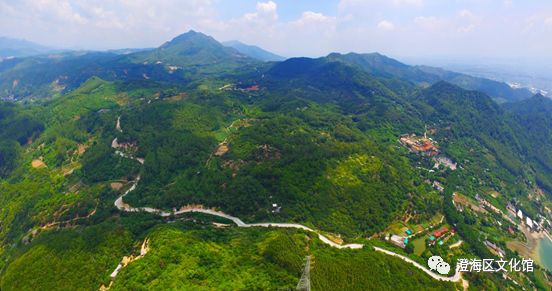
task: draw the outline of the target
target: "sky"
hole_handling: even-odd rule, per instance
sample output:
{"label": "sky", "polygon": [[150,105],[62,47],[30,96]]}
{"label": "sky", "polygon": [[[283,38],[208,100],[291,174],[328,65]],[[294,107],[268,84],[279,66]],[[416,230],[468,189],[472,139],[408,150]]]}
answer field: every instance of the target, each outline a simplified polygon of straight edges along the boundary
{"label": "sky", "polygon": [[333,52],[378,52],[392,56],[419,57],[536,58],[552,59],[552,1],[546,0],[317,0],[271,0],[265,1],[231,0],[0,0],[0,36],[25,39],[56,48],[107,49],[138,47],[156,47],[178,35],[192,29],[212,36],[221,41],[236,40],[257,45],[284,56],[321,56]]}

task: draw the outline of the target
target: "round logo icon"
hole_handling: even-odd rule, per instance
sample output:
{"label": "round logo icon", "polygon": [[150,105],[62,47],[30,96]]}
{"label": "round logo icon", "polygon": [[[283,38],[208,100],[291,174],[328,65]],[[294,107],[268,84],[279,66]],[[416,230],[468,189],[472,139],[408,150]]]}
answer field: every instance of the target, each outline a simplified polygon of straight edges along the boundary
{"label": "round logo icon", "polygon": [[428,266],[431,270],[436,271],[440,274],[443,275],[447,275],[450,271],[450,265],[443,260],[440,256],[433,256],[428,259]]}

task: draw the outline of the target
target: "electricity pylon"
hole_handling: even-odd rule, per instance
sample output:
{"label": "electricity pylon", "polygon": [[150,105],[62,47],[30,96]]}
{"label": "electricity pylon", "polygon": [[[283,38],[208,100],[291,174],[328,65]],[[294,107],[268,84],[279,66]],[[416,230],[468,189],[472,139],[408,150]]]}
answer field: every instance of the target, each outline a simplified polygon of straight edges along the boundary
{"label": "electricity pylon", "polygon": [[296,290],[301,291],[310,291],[311,289],[310,278],[310,274],[311,256],[307,256],[305,260],[305,266],[300,280],[297,286]]}

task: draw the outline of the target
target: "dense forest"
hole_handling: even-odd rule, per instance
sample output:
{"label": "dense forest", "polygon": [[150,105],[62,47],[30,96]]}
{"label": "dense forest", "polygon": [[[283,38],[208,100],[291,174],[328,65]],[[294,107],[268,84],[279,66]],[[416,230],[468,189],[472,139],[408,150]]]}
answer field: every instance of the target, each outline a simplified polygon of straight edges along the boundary
{"label": "dense forest", "polygon": [[[460,193],[471,199],[483,194],[502,210],[509,201],[534,218],[550,205],[552,178],[551,126],[552,101],[539,96],[502,106],[485,93],[466,90],[437,78],[426,88],[410,77],[414,69],[390,62],[393,67],[376,68],[365,58],[333,55],[318,59],[300,58],[272,63],[254,61],[195,32],[178,38],[156,50],[127,55],[86,54],[89,64],[80,56],[68,56],[42,77],[70,74],[68,86],[50,98],[33,101],[0,103],[0,289],[5,290],[98,289],[102,284],[116,290],[128,289],[259,290],[292,289],[298,283],[307,254],[315,258],[311,278],[314,290],[414,289],[453,290],[461,283],[440,283],[406,262],[372,250],[374,245],[383,246],[423,264],[431,254],[447,255],[448,249],[436,247],[415,256],[411,245],[403,250],[384,241],[391,225],[410,220],[422,225],[443,214],[442,224],[455,228],[464,244],[453,256],[492,257],[479,233],[491,232],[487,238],[505,244],[506,238],[489,227],[491,220],[469,210],[460,213],[453,202],[453,194]],[[363,250],[343,250],[326,246],[314,234],[298,230],[238,228],[212,217],[197,215],[159,217],[150,214],[120,212],[113,202],[125,192],[124,202],[135,207],[153,207],[169,211],[188,205],[200,205],[234,215],[248,222],[299,222],[339,241],[363,243]],[[437,146],[441,157],[447,157],[459,164],[456,170],[437,165],[431,155],[416,154],[398,141],[405,135],[429,136]],[[469,277],[472,288],[512,288],[512,283],[493,273]],[[149,240],[149,252],[123,269],[114,281],[109,276],[124,256],[138,255],[143,241]],[[25,69],[25,63],[11,68],[3,63],[0,80]],[[527,287],[544,288],[541,277],[522,282]],[[87,69],[77,75],[72,59]],[[434,185],[434,180],[444,184],[443,194]],[[21,62],[39,62],[38,56]],[[488,198],[492,190],[501,196]]]}

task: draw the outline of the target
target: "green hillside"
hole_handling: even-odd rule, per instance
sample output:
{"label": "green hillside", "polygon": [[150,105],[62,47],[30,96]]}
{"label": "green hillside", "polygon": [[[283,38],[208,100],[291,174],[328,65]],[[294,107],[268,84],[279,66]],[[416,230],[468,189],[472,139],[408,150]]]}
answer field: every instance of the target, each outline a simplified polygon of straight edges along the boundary
{"label": "green hillside", "polygon": [[421,86],[426,87],[441,81],[445,81],[451,83],[468,90],[475,90],[485,93],[497,100],[509,102],[522,100],[530,98],[533,94],[527,89],[521,88],[511,88],[508,84],[488,79],[475,77],[438,68],[426,66],[412,66],[404,64],[396,60],[377,53],[363,54],[350,53],[345,55],[334,53],[327,57],[331,59],[344,62],[361,68],[374,75],[390,78],[396,78],[408,82],[412,82]]}
{"label": "green hillside", "polygon": [[[114,290],[159,289],[208,290],[265,290],[294,289],[301,275],[305,256],[314,257],[310,278],[313,290],[451,290],[461,288],[462,280],[451,283],[439,282],[411,263],[373,249],[376,245],[426,266],[427,258],[439,254],[454,266],[457,258],[495,257],[484,242],[491,242],[504,249],[508,258],[520,258],[520,253],[507,247],[513,241],[524,242],[524,234],[515,230],[521,222],[504,214],[509,203],[533,218],[550,217],[552,179],[550,133],[551,100],[537,96],[512,105],[499,105],[485,93],[466,90],[438,79],[422,86],[403,71],[412,69],[379,56],[366,68],[389,62],[398,70],[372,71],[334,55],[319,59],[295,58],[270,64],[254,61],[202,34],[191,31],[154,50],[136,52],[128,55],[105,54],[65,57],[58,61],[30,58],[0,72],[0,78],[21,73],[21,80],[39,80],[21,87],[42,90],[56,74],[66,74],[73,87],[39,102],[1,102],[0,112],[0,290],[88,290],[108,286]],[[515,290],[520,287],[547,290],[546,272],[537,266],[533,274],[515,273],[505,280],[501,273],[464,274],[463,278],[476,290]],[[429,235],[444,227],[457,231],[440,244],[430,245]],[[389,235],[405,235],[405,230],[414,230],[405,249],[390,242]],[[302,228],[260,228],[245,223],[301,223]],[[25,65],[44,61],[42,80],[24,70]],[[362,249],[341,249],[322,242],[316,231],[337,245],[355,243],[365,245]],[[242,225],[206,213],[215,209],[242,221]],[[182,207],[205,210],[202,214],[174,214]],[[131,260],[113,279],[109,276],[122,260]],[[146,254],[139,256],[144,241],[148,242]]]}

